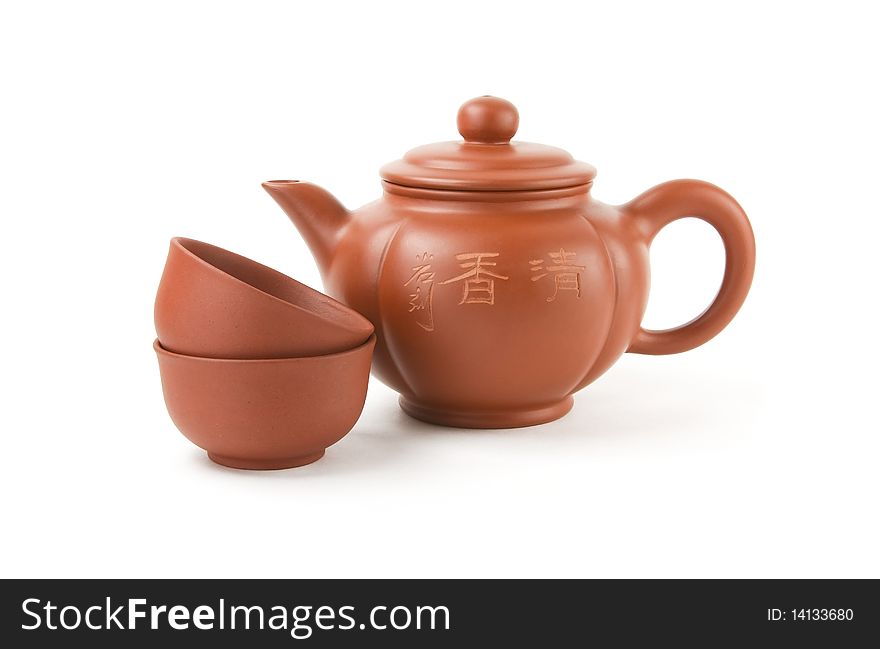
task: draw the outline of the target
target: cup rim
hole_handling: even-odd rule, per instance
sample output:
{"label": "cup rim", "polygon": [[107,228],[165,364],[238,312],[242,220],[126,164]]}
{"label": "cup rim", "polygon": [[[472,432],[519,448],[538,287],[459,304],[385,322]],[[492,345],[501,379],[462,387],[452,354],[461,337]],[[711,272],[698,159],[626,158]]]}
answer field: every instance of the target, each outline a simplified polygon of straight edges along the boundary
{"label": "cup rim", "polygon": [[[356,333],[362,328],[374,333],[375,327],[366,316],[328,295],[301,282],[275,269],[250,258],[213,244],[189,237],[176,236],[171,239],[170,244],[195,262],[223,276],[234,283],[244,287],[280,304],[350,332]],[[186,246],[190,242],[200,246],[204,246],[241,259],[261,269],[281,276],[300,287],[323,303],[329,305],[344,317],[340,317],[336,314],[325,314],[287,300],[266,291],[244,280],[209,262]],[[368,325],[363,327],[353,325]],[[348,322],[344,321],[347,316]]]}
{"label": "cup rim", "polygon": [[355,355],[364,350],[364,348],[374,346],[376,342],[376,336],[375,331],[365,342],[355,347],[330,353],[310,356],[299,356],[272,358],[245,358],[241,359],[231,358],[219,358],[189,355],[176,352],[166,349],[158,338],[154,339],[153,347],[158,356],[176,357],[187,360],[226,364],[282,363],[288,362],[331,359],[348,355]]}

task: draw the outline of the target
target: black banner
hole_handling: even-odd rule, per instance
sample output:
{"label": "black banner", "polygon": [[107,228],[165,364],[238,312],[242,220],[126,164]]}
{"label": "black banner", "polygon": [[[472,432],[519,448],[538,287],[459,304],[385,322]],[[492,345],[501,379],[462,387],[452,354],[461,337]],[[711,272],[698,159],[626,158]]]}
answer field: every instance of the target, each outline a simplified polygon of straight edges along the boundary
{"label": "black banner", "polygon": [[878,595],[875,581],[802,580],[784,581],[706,581],[390,580],[223,580],[187,581],[165,580],[24,580],[2,582],[2,640],[5,647],[51,647],[60,646],[121,647],[131,640],[161,642],[163,647],[196,646],[342,647],[346,646],[445,647],[480,641],[516,646],[563,647],[598,641],[617,646],[641,646],[649,638],[665,646],[711,646],[733,642],[809,646],[848,647],[878,636]]}

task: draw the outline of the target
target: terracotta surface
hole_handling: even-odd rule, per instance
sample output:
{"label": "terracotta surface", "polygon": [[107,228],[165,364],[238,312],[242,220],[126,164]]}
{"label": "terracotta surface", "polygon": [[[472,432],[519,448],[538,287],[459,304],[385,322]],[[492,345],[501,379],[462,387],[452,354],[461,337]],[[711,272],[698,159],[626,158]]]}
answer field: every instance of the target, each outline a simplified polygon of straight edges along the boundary
{"label": "terracotta surface", "polygon": [[176,238],[171,241],[168,258],[156,297],[154,314],[157,336],[166,349],[184,354],[217,358],[278,358],[323,354],[352,348],[361,344],[373,334],[373,327],[366,318],[329,297],[261,264],[213,245],[185,238]]}
{"label": "terracotta surface", "polygon": [[[303,234],[319,264],[327,291],[373,321],[378,339],[372,371],[401,395],[401,405],[407,413],[429,422],[466,427],[515,427],[551,421],[571,409],[573,393],[599,377],[626,351],[650,354],[682,352],[708,341],[730,322],[748,293],[755,262],[754,238],[747,216],[733,198],[715,186],[697,180],[680,180],[657,186],[623,206],[606,205],[591,197],[595,169],[557,148],[510,141],[520,120],[512,103],[485,96],[466,103],[459,112],[458,125],[465,140],[418,147],[382,169],[384,196],[352,213],[319,186],[293,181],[271,181],[263,185]],[[640,326],[649,294],[649,244],[665,224],[692,215],[713,224],[723,239],[727,257],[723,284],[713,304],[693,322],[667,331],[645,331]]]}
{"label": "terracotta surface", "polygon": [[247,360],[213,359],[175,354],[162,348],[158,341],[153,345],[158,356],[165,401],[171,418],[182,433],[196,445],[206,450],[213,461],[231,467],[249,469],[281,469],[309,464],[323,456],[325,449],[347,434],[359,417],[365,401],[375,336],[371,336],[367,342],[354,349],[330,355],[285,359]]}

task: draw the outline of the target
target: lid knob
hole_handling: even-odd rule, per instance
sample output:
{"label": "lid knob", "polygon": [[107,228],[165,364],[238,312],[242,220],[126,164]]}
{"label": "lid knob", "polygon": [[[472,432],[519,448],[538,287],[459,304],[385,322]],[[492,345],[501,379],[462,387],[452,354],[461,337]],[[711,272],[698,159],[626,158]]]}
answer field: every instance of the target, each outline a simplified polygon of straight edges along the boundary
{"label": "lid knob", "polygon": [[487,95],[472,99],[463,104],[459,110],[457,120],[458,130],[466,142],[488,144],[507,144],[515,134],[518,128],[519,118],[518,112],[515,106],[507,100]]}

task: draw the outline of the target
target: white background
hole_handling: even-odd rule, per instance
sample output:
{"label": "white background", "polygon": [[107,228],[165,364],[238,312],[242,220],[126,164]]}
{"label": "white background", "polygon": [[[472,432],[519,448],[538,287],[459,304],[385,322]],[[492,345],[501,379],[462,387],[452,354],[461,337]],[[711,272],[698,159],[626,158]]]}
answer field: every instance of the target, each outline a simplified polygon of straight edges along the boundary
{"label": "white background", "polygon": [[[447,2],[4,3],[0,16],[0,189],[2,296],[2,576],[210,577],[470,576],[878,577],[877,269],[878,203],[878,38],[869,3],[578,3]],[[379,197],[378,167],[419,144],[456,138],[455,114],[463,100],[487,93],[509,98],[521,111],[519,139],[559,145],[599,168],[593,195],[617,204],[668,178],[697,177],[716,183],[736,196],[752,219],[759,251],[753,290],[737,318],[719,337],[693,352],[667,357],[625,356],[606,376],[577,396],[573,413],[553,424],[512,431],[464,431],[424,425],[399,413],[394,393],[373,381],[362,420],[322,461],[305,468],[261,474],[217,467],[176,431],[164,410],[153,343],[152,304],[170,236],[191,236],[239,251],[320,289],[319,275],[302,240],[259,183],[270,178],[302,178],[325,186],[352,208]],[[687,220],[665,230],[653,248],[654,285],[646,325],[671,326],[691,318],[710,301],[721,277],[724,250],[708,225]]]}

